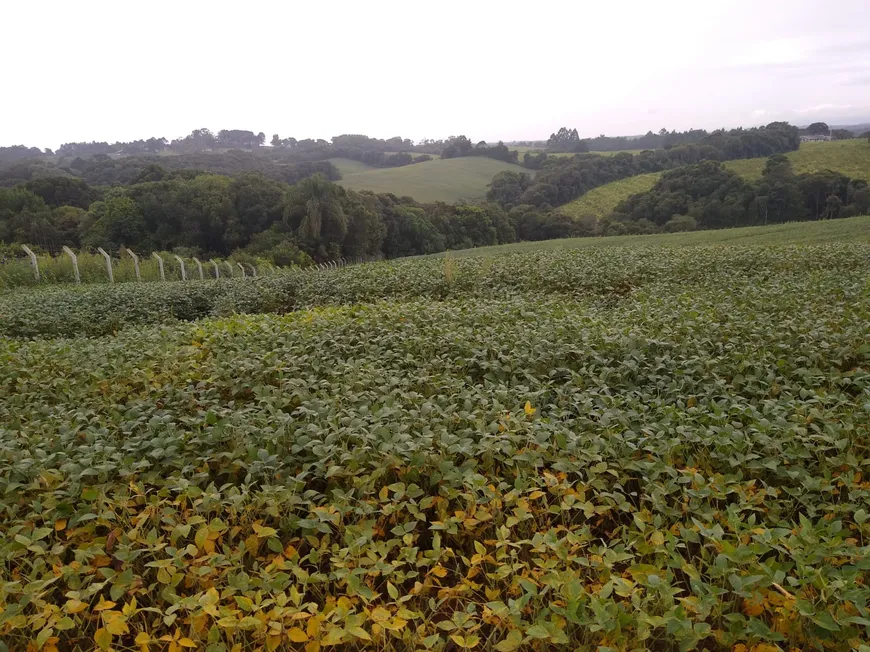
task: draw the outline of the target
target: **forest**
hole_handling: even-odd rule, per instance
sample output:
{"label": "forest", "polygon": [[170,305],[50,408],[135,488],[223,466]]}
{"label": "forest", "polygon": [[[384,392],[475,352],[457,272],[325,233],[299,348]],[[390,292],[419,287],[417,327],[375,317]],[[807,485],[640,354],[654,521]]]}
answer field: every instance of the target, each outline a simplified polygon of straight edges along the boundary
{"label": "forest", "polygon": [[496,204],[422,205],[407,197],[346,190],[319,173],[291,185],[254,172],[235,177],[183,170],[174,172],[153,166],[130,184],[111,188],[93,187],[83,180],[59,177],[32,180],[12,188],[0,188],[0,241],[7,243],[30,243],[55,254],[63,246],[116,249],[126,245],[144,253],[156,250],[181,250],[207,256],[226,255],[237,250],[283,265],[299,262],[330,260],[342,257],[396,257],[516,241],[516,235],[505,211]]}

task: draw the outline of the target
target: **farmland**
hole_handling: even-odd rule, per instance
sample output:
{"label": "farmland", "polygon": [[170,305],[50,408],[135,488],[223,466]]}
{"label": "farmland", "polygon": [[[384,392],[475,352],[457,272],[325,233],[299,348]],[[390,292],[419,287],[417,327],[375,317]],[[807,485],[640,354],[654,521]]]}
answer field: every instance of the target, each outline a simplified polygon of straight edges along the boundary
{"label": "farmland", "polygon": [[657,172],[647,174],[637,175],[603,185],[593,189],[571,202],[560,207],[560,211],[576,218],[586,215],[603,216],[608,214],[614,210],[618,203],[630,195],[647,191],[651,189],[662,174]]}
{"label": "farmland", "polygon": [[[846,175],[850,177],[870,181],[870,145],[865,138],[839,141],[803,143],[798,150],[787,154],[796,173],[813,173],[829,169]],[[725,166],[746,179],[758,179],[764,167],[764,159],[746,159],[725,162]]]}
{"label": "farmland", "polygon": [[396,261],[261,279],[21,290],[0,302],[0,466],[0,639],[9,649],[118,650],[380,649],[385,650],[701,649],[726,650],[853,649],[868,637],[870,418],[870,218],[643,239],[573,241]]}
{"label": "farmland", "polygon": [[346,176],[352,174],[377,169],[377,168],[355,160],[346,158],[333,158],[328,160],[333,163],[338,169],[342,176]]}
{"label": "farmland", "polygon": [[504,170],[529,173],[527,169],[517,165],[506,163],[485,157],[465,157],[463,158],[439,159],[396,168],[372,169],[345,174],[339,183],[346,188],[354,190],[369,190],[380,193],[392,193],[398,196],[410,196],[421,202],[476,200],[484,197],[492,177]]}
{"label": "farmland", "polygon": [[[795,173],[811,173],[829,169],[857,179],[870,180],[870,146],[864,138],[840,141],[811,143],[803,143],[799,150],[786,154],[792,163]],[[603,216],[614,210],[618,203],[633,194],[650,190],[662,173],[652,173],[623,179],[598,187],[560,208],[561,212],[577,217],[585,215]],[[748,181],[760,178],[766,158],[727,160],[723,165]]]}
{"label": "farmland", "polygon": [[569,238],[537,242],[525,242],[449,252],[445,254],[433,254],[433,257],[486,257],[509,253],[553,250],[610,247],[664,246],[669,248],[705,245],[770,245],[775,246],[832,243],[861,243],[870,245],[870,215],[852,218],[809,222],[796,222],[774,225],[662,234]]}

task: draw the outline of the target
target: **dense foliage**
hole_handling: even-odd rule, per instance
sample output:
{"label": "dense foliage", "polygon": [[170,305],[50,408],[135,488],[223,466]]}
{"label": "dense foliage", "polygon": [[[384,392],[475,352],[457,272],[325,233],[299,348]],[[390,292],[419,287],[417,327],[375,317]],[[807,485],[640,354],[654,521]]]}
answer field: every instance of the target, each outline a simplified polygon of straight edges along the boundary
{"label": "dense foliage", "polygon": [[169,156],[134,156],[115,158],[104,155],[69,160],[55,163],[43,160],[20,162],[0,168],[0,187],[11,187],[23,182],[28,183],[47,177],[75,177],[93,185],[126,185],[141,180],[158,180],[154,175],[164,176],[167,171],[190,177],[200,172],[237,176],[255,172],[271,179],[291,183],[316,173],[323,174],[333,180],[341,178],[333,163],[325,160],[296,162],[240,150],[231,150],[217,153],[194,153]]}
{"label": "dense foliage", "polygon": [[[527,204],[540,207],[564,204],[594,188],[622,178],[698,163],[704,160],[723,160],[769,156],[795,150],[801,145],[798,130],[786,123],[776,122],[761,128],[745,130],[741,129],[714,132],[696,144],[682,145],[663,150],[648,150],[636,155],[621,153],[611,156],[583,154],[568,158],[546,158],[542,160],[527,156],[527,166],[542,168],[531,184],[524,188],[522,193],[510,192],[511,196],[519,196],[514,204]],[[491,194],[488,199],[495,201],[500,199]]]}
{"label": "dense foliage", "polygon": [[588,145],[580,139],[576,128],[572,129],[561,127],[558,132],[551,134],[546,144],[547,150],[551,152],[561,152],[580,153],[589,151]]}
{"label": "dense foliage", "polygon": [[[790,161],[785,156],[779,155],[768,159],[761,178],[755,182],[747,182],[717,162],[710,161],[665,172],[650,191],[634,195],[617,206],[611,221],[632,222],[643,220],[658,226],[664,225],[677,216],[691,216],[699,228],[716,228],[806,220],[830,219],[870,213],[870,190],[866,181],[850,179],[844,175],[830,171],[794,175]],[[619,231],[620,223],[613,227]]]}
{"label": "dense foliage", "polygon": [[[393,257],[512,242],[518,238],[506,212],[496,204],[419,204],[411,198],[346,190],[317,174],[291,186],[256,173],[233,178],[184,170],[171,172],[154,164],[142,169],[128,186],[101,190],[78,180],[61,177],[37,179],[12,189],[0,189],[0,242],[25,243],[58,253],[62,245],[113,250],[128,246],[145,255],[152,251],[183,249],[186,254],[206,258],[229,255],[233,251],[255,255],[281,265],[288,251],[301,251],[319,261],[361,257]],[[68,201],[70,205],[57,206],[57,201]]]}
{"label": "dense foliage", "polygon": [[[613,249],[370,265],[311,277],[311,302],[354,304],[273,316],[238,317],[131,329],[109,338],[0,342],[0,638],[10,650],[206,649],[212,652],[253,649],[526,650],[860,650],[870,634],[870,518],[870,431],[870,302],[866,244],[787,248]],[[357,305],[378,295],[407,300]]]}

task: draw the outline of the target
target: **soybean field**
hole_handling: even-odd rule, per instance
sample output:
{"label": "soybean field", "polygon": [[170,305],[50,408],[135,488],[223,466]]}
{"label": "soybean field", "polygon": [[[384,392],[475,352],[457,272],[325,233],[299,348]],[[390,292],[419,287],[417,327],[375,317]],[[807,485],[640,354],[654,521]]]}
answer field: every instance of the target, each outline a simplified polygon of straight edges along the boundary
{"label": "soybean field", "polygon": [[8,650],[498,650],[870,650],[870,248],[865,217],[824,229],[818,224],[787,225],[732,241],[627,240],[573,247],[568,243],[375,263],[317,272],[290,272],[257,279],[52,287],[9,292],[0,300],[0,640]]}

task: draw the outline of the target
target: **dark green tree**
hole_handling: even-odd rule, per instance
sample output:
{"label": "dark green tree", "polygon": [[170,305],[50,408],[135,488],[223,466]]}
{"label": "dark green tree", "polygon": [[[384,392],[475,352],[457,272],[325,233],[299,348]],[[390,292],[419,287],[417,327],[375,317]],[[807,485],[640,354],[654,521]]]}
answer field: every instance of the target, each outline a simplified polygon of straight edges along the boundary
{"label": "dark green tree", "polygon": [[348,227],[348,219],[342,206],[344,190],[321,175],[315,175],[302,181],[288,191],[285,198],[284,220],[297,234],[304,248],[317,259],[323,260],[339,257]]}

